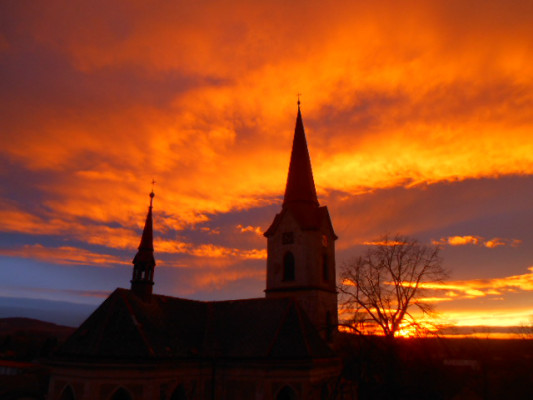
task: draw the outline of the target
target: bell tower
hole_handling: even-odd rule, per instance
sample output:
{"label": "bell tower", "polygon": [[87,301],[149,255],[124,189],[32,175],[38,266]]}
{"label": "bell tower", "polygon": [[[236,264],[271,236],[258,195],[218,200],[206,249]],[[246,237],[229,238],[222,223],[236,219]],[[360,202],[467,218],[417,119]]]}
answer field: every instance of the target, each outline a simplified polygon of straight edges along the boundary
{"label": "bell tower", "polygon": [[155,195],[153,191],[150,194],[150,204],[137,254],[135,256],[132,262],[134,266],[131,283],[131,291],[146,301],[148,301],[152,293],[154,283],[153,281],[154,269],[156,264],[154,256],[153,239],[152,208],[153,199]]}
{"label": "bell tower", "polygon": [[293,297],[298,301],[325,340],[331,340],[332,333],[337,329],[338,320],[335,261],[335,242],[337,238],[332,225],[327,207],[319,205],[314,182],[310,158],[305,135],[299,101],[298,110],[289,169],[282,209],[275,217],[273,222],[264,234],[267,239],[267,283],[265,292],[267,298],[284,297]]}

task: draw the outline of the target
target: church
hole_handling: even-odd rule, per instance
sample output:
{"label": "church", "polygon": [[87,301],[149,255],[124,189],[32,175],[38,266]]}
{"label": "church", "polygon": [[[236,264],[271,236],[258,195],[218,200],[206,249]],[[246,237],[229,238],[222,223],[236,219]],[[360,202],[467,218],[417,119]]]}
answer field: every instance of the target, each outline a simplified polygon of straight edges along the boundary
{"label": "church", "polygon": [[326,207],[319,204],[316,192],[299,102],[288,176],[282,207],[264,234],[267,240],[267,263],[265,296],[253,299],[205,302],[154,294],[152,289],[156,278],[153,239],[152,205],[154,194],[150,193],[150,204],[138,251],[133,260],[133,270],[130,289],[116,289],[65,342],[48,363],[51,371],[48,400],[199,400],[228,399],[279,400],[328,399],[335,390],[341,370],[341,362],[331,347],[337,333],[338,320],[335,257],[335,233]]}

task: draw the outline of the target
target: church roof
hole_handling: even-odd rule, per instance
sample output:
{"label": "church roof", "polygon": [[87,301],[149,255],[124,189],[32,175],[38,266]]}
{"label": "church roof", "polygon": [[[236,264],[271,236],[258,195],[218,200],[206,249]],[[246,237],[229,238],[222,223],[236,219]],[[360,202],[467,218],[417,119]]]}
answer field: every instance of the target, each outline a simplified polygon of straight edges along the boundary
{"label": "church roof", "polygon": [[100,307],[88,318],[58,350],[56,358],[63,359],[102,361],[172,359],[202,359],[215,357],[237,359],[305,359],[333,357],[333,353],[321,338],[307,316],[292,299],[257,299],[211,302],[203,302],[152,294],[150,301],[144,301],[128,289],[116,289]]}
{"label": "church roof", "polygon": [[283,206],[291,204],[310,204],[315,206],[319,205],[316,192],[309,153],[301,114],[300,106],[298,104],[298,110],[290,162],[289,169],[284,198]]}

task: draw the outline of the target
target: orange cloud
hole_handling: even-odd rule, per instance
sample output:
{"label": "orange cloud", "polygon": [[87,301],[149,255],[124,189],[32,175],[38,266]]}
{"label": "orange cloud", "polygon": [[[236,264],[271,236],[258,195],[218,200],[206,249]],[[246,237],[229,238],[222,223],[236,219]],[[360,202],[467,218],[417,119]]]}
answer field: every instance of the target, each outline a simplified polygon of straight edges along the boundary
{"label": "orange cloud", "polygon": [[[100,245],[112,248],[118,248],[122,249],[127,248],[133,249],[138,245],[140,238],[139,232],[134,230],[97,224],[88,224],[78,220],[69,218],[60,218],[63,216],[50,214],[44,215],[37,215],[17,209],[12,208],[5,210],[0,210],[0,217],[4,221],[2,230],[6,232],[12,232],[47,235],[60,235],[68,232],[71,239],[76,239],[87,243]],[[138,218],[140,223],[143,220]]]}
{"label": "orange cloud", "polygon": [[233,248],[211,244],[204,244],[196,245],[192,243],[169,240],[163,240],[159,239],[155,241],[154,246],[156,253],[187,254],[197,257],[220,258],[231,258],[235,260],[240,259],[266,259],[266,249],[245,249]]}
{"label": "orange cloud", "polygon": [[83,249],[68,246],[56,247],[55,248],[45,247],[39,244],[33,245],[25,245],[19,248],[7,249],[0,249],[0,254],[4,256],[27,258],[35,259],[41,261],[63,265],[81,265],[105,267],[109,267],[115,265],[128,265],[131,263],[121,258],[115,256],[93,252]]}
{"label": "orange cloud", "polygon": [[445,291],[443,299],[452,298],[473,298],[489,296],[500,296],[506,292],[512,292],[517,290],[524,291],[533,291],[533,267],[528,267],[529,272],[524,274],[500,278],[488,279],[479,279],[460,281],[454,281],[442,283],[422,283],[420,286],[425,289],[430,289],[438,291]]}
{"label": "orange cloud", "polygon": [[522,242],[521,240],[515,239],[494,238],[485,242],[484,241],[484,245],[489,248],[494,248],[494,247],[510,245],[510,246],[515,247],[519,246]]}
{"label": "orange cloud", "polygon": [[484,237],[467,235],[468,236],[452,236],[438,240],[433,240],[432,243],[438,245],[445,245],[458,246],[471,244],[476,245],[482,245],[488,248],[493,248],[501,246],[509,246],[516,247],[520,245],[522,241],[518,239],[494,238],[488,240],[483,238]]}
{"label": "orange cloud", "polygon": [[468,309],[452,311],[447,311],[445,316],[446,320],[457,326],[491,326],[495,327],[500,326],[512,326],[517,327],[524,324],[528,324],[533,311],[532,309],[519,309],[507,308],[509,309],[493,310],[488,310],[486,311],[474,309]]}
{"label": "orange cloud", "polygon": [[[46,204],[56,213],[107,220],[119,219],[144,183],[156,176],[161,188],[160,207],[172,218],[194,223],[199,215],[267,204],[283,190],[295,112],[294,99],[286,93],[303,92],[303,108],[319,193],[334,189],[356,194],[363,188],[378,188],[472,178],[533,173],[531,126],[531,56],[528,50],[531,25],[518,6],[506,8],[482,3],[468,10],[454,3],[413,1],[408,5],[342,2],[335,8],[318,3],[307,4],[304,13],[298,4],[233,2],[229,9],[226,2],[211,2],[209,7],[135,4],[127,14],[107,5],[108,12],[94,12],[94,4],[76,7],[54,0],[45,6],[34,5],[33,13],[20,9],[19,21],[37,42],[65,56],[79,76],[97,78],[106,71],[142,70],[141,79],[157,86],[169,76],[176,76],[191,85],[167,95],[163,108],[140,92],[138,101],[120,94],[124,87],[110,87],[111,92],[85,93],[113,106],[107,113],[94,101],[78,112],[44,109],[31,116],[38,129],[19,127],[1,151],[30,169],[59,171],[63,178],[43,189],[51,195]],[[291,22],[294,14],[300,15],[298,27]]]}
{"label": "orange cloud", "polygon": [[[235,260],[265,259],[264,250],[243,248],[236,244],[190,243],[179,231],[198,228],[216,215],[278,203],[285,183],[296,110],[295,93],[302,92],[302,109],[319,197],[336,192],[349,199],[376,189],[412,187],[477,178],[533,174],[533,71],[531,6],[524,2],[449,1],[369,2],[288,2],[210,1],[208,5],[191,2],[122,3],[93,1],[82,4],[51,0],[45,3],[14,3],[4,10],[11,22],[0,39],[6,88],[0,94],[3,116],[1,124],[0,174],[18,183],[0,187],[0,207],[1,231],[54,236],[117,249],[136,249],[148,202],[151,179],[155,178],[154,228],[163,235],[156,239],[156,252],[191,255],[190,264],[206,259],[224,266]],[[398,214],[397,197],[380,206],[373,206],[354,224],[351,209],[335,220],[362,230],[404,217],[412,232],[430,222]],[[459,236],[440,239],[449,245],[475,244],[493,247],[519,244],[517,239]],[[489,295],[489,288],[459,284],[463,289],[442,289],[459,296]],[[66,247],[49,252],[50,260],[85,262]],[[45,257],[46,250],[30,247],[23,252],[32,257]],[[366,235],[339,242],[339,247],[360,244]],[[261,233],[258,227],[240,225],[241,232]],[[217,234],[217,227],[204,232]]]}
{"label": "orange cloud", "polygon": [[252,232],[261,237],[263,237],[263,231],[261,227],[257,227],[249,226],[244,227],[244,226],[240,224],[235,227],[240,230],[241,233],[248,232]]}
{"label": "orange cloud", "polygon": [[403,242],[393,241],[364,241],[363,244],[369,246],[395,246],[404,244]]}

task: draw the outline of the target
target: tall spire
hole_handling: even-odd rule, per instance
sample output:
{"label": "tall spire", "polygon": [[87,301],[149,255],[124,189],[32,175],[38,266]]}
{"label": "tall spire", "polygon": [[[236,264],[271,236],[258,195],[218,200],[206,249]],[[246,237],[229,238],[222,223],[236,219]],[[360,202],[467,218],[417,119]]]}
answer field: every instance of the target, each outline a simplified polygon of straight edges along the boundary
{"label": "tall spire", "polygon": [[290,164],[284,198],[283,207],[292,204],[307,204],[319,206],[313,177],[311,163],[306,140],[300,107],[300,101],[298,98],[298,110],[294,136]]}
{"label": "tall spire", "polygon": [[133,270],[133,274],[131,282],[131,290],[141,297],[146,299],[152,294],[154,266],[156,265],[154,256],[153,239],[152,206],[155,195],[152,188],[150,195],[150,203],[138,251],[132,262],[134,266]]}
{"label": "tall spire", "polygon": [[140,244],[138,248],[139,251],[135,257],[142,257],[146,254],[150,253],[153,259],[153,234],[152,211],[153,199],[155,195],[153,191],[150,193],[150,203],[142,235]]}

